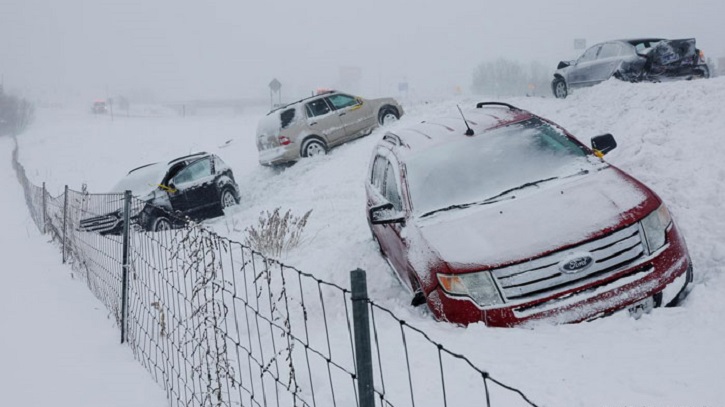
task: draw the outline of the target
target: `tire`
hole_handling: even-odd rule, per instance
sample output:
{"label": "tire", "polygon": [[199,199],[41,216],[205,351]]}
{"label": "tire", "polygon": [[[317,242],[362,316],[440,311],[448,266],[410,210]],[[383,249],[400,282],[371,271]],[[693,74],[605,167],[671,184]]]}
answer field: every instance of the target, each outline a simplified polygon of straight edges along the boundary
{"label": "tire", "polygon": [[568,88],[564,79],[560,78],[556,78],[552,83],[552,89],[553,93],[556,98],[563,99],[568,96]]}
{"label": "tire", "polygon": [[382,126],[386,126],[398,121],[399,117],[398,113],[395,109],[391,108],[384,108],[379,115],[379,124]]}
{"label": "tire", "polygon": [[170,221],[167,217],[163,216],[157,216],[153,221],[151,225],[151,231],[158,232],[172,229],[172,226]]}
{"label": "tire", "polygon": [[227,187],[222,190],[220,197],[220,205],[223,212],[223,209],[236,205],[239,203],[232,189]]}
{"label": "tire", "polygon": [[324,143],[318,139],[314,138],[311,138],[304,141],[302,146],[301,153],[301,157],[309,157],[326,155],[327,151],[326,147]]}
{"label": "tire", "polygon": [[711,78],[710,77],[710,71],[708,66],[707,65],[703,65],[701,69],[702,73],[701,77],[705,79]]}

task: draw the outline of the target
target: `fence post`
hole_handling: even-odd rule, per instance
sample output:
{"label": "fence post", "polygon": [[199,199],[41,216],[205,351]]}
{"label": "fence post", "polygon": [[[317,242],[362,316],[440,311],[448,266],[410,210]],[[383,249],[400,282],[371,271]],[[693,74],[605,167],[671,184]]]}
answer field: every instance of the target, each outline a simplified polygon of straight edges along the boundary
{"label": "fence post", "polygon": [[42,184],[42,214],[43,226],[42,233],[45,234],[47,233],[47,225],[46,227],[47,221],[46,199],[46,184],[44,181]]}
{"label": "fence post", "polygon": [[359,403],[359,407],[374,407],[374,393],[373,370],[371,347],[369,319],[368,298],[366,278],[366,271],[359,269],[351,271],[351,284],[355,350],[358,383]]}
{"label": "fence post", "polygon": [[122,276],[121,299],[121,344],[125,343],[126,331],[126,325],[128,297],[128,280],[129,258],[129,244],[130,240],[129,231],[130,217],[129,215],[132,195],[130,190],[126,190],[124,194],[123,225],[122,262]]}
{"label": "fence post", "polygon": [[64,192],[64,198],[63,221],[63,229],[62,252],[62,262],[66,264],[66,239],[67,217],[68,193],[68,187],[69,186],[65,185]]}

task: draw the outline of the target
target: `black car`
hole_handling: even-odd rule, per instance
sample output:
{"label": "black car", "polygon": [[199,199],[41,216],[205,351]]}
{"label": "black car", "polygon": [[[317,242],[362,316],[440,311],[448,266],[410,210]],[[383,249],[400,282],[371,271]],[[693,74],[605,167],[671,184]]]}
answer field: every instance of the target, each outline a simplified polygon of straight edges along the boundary
{"label": "black car", "polygon": [[577,60],[560,62],[555,73],[552,83],[552,90],[556,98],[565,98],[572,88],[594,85],[613,77],[630,82],[647,81],[656,82],[673,78],[693,79],[692,78],[709,78],[709,70],[706,64],[703,52],[696,48],[695,39],[668,40],[659,38],[645,38],[643,39],[619,40],[602,43],[590,47]]}
{"label": "black car", "polygon": [[[202,220],[223,215],[223,209],[238,203],[240,198],[239,191],[231,169],[217,155],[206,153],[199,153],[175,159],[167,163],[153,163],[131,170],[111,191],[116,193],[130,190],[137,199],[132,202],[130,217],[132,222],[149,231],[158,231],[183,226],[185,219]],[[123,201],[118,194],[109,194],[103,202],[91,202],[85,213],[104,213],[92,208],[109,207],[114,209],[102,215],[83,218],[80,222],[80,230],[107,234],[121,234],[123,227]]]}

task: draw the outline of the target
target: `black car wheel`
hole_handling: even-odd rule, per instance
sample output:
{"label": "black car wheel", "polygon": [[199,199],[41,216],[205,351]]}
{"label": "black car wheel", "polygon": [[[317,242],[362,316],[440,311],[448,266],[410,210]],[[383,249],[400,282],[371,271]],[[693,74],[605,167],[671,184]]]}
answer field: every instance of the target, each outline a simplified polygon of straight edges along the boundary
{"label": "black car wheel", "polygon": [[151,230],[157,232],[161,231],[170,230],[172,227],[170,220],[166,217],[164,216],[160,216],[156,218],[155,218],[151,226]]}
{"label": "black car wheel", "polygon": [[562,99],[568,97],[568,88],[564,79],[560,78],[556,78],[552,83],[552,87],[553,91],[555,97]]}
{"label": "black car wheel", "polygon": [[399,117],[398,113],[392,108],[385,108],[380,112],[379,117],[379,125],[385,126],[393,123],[397,121]]}
{"label": "black car wheel", "polygon": [[222,209],[223,209],[239,204],[231,188],[227,187],[222,190],[220,201]]}
{"label": "black car wheel", "polygon": [[325,155],[327,151],[324,143],[317,139],[306,139],[302,146],[302,157],[309,157]]}

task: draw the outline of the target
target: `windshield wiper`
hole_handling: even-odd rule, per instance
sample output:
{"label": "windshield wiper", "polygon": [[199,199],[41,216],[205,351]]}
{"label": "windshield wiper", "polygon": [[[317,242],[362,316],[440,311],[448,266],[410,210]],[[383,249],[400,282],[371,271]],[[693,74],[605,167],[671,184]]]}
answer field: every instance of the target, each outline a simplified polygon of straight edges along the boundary
{"label": "windshield wiper", "polygon": [[[536,181],[528,182],[516,187],[505,190],[498,194],[481,201],[462,204],[456,204],[446,207],[434,210],[423,214],[421,218],[427,217],[436,213],[450,210],[467,208],[473,206],[484,205],[502,201],[504,199],[498,199],[509,194],[514,191],[520,190],[559,178],[560,177],[552,177]],[[508,199],[515,199],[515,196],[512,196]]]}

